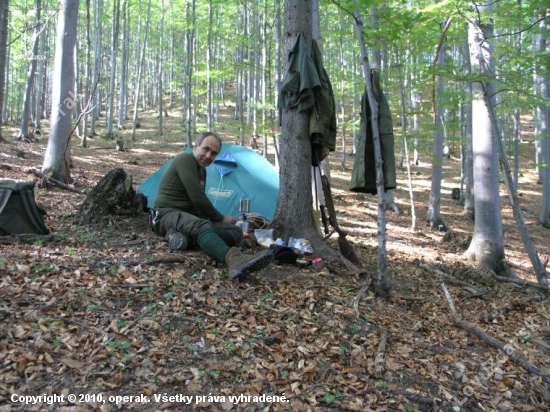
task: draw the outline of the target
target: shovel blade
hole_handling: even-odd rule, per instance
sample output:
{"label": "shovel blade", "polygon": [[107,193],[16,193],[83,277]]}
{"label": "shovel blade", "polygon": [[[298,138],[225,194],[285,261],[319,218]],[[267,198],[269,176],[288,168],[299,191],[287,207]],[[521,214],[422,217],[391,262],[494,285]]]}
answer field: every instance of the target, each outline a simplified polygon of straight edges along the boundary
{"label": "shovel blade", "polygon": [[360,265],[361,263],[355,252],[353,247],[346,237],[342,235],[339,235],[338,240],[339,247],[341,252],[343,256],[347,258],[348,260],[356,265]]}

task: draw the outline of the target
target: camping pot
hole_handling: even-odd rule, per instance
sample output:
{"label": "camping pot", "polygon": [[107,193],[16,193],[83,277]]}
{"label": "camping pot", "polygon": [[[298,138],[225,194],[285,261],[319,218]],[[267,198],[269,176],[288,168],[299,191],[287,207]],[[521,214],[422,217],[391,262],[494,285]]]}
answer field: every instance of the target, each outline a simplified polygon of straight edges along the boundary
{"label": "camping pot", "polygon": [[251,201],[248,199],[240,199],[239,202],[239,212],[243,213],[247,213],[250,212],[250,207]]}

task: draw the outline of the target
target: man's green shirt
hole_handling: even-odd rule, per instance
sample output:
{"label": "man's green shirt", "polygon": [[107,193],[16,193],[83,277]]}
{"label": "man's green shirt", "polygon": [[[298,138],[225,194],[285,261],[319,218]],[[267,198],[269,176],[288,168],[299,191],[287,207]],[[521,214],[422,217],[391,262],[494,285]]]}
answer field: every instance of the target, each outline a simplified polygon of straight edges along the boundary
{"label": "man's green shirt", "polygon": [[188,152],[177,155],[163,174],[159,184],[159,189],[155,201],[155,209],[160,209],[167,208],[180,210],[194,215],[198,217],[208,219],[215,222],[219,222],[223,221],[223,215],[216,209],[207,196],[205,192],[206,176],[206,169],[200,166],[197,162],[193,154]]}

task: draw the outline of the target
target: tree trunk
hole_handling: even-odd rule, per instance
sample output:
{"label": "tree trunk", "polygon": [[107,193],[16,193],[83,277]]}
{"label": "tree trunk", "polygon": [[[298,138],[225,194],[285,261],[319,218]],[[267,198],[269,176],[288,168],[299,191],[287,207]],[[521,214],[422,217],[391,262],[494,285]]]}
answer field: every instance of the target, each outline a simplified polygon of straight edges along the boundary
{"label": "tree trunk", "polygon": [[41,0],[36,0],[35,9],[36,23],[33,36],[34,42],[32,50],[32,54],[28,71],[23,103],[23,109],[21,126],[18,135],[18,139],[29,139],[29,125],[31,117],[31,102],[37,64],[39,46],[40,42],[40,35],[41,23],[40,19],[41,15]]}
{"label": "tree trunk", "polygon": [[84,86],[85,90],[84,99],[86,106],[84,107],[84,111],[82,119],[82,132],[81,143],[82,147],[87,147],[88,127],[88,119],[91,90],[91,52],[92,48],[91,35],[91,26],[90,3],[91,0],[86,0],[86,47],[85,70],[85,84]]}
{"label": "tree trunk", "polygon": [[[102,55],[101,51],[102,33],[102,26],[101,19],[103,11],[103,0],[95,0],[94,15],[95,13],[94,30],[94,57],[93,80],[93,85],[99,85],[99,81],[101,73],[101,61]],[[90,134],[93,136],[97,135],[96,126],[96,120],[98,119],[101,108],[102,101],[101,103],[100,89],[98,88],[94,90],[93,99],[93,108],[91,116],[91,127]]]}
{"label": "tree trunk", "polygon": [[213,130],[213,88],[211,72],[212,64],[212,42],[213,20],[213,8],[212,1],[210,0],[208,4],[208,24],[207,33],[206,56],[206,70],[207,84],[206,89],[207,97],[206,106],[207,130]]}
{"label": "tree trunk", "polygon": [[4,109],[5,105],[6,75],[7,50],[8,30],[9,6],[9,0],[0,0],[0,113],[0,143],[7,142],[2,135],[2,126],[4,122]]}
{"label": "tree trunk", "polygon": [[38,71],[38,75],[35,84],[36,84],[35,103],[34,117],[35,129],[40,129],[41,125],[40,123],[43,117],[43,100],[45,92],[44,84],[45,78],[46,66],[45,49],[47,34],[47,27],[44,27],[43,31],[44,31],[40,37],[40,44],[39,55],[41,57],[38,63],[39,66]]}
{"label": "tree trunk", "polygon": [[[471,82],[467,82],[466,87],[463,105],[464,109],[463,128],[462,132],[463,150],[463,156],[462,163],[464,187],[463,193],[464,205],[463,214],[473,221],[475,208],[473,187],[474,183],[473,170],[472,127],[472,106],[471,102],[473,93]],[[467,36],[463,52],[465,71],[467,74],[471,74],[471,64]]]}
{"label": "tree trunk", "polygon": [[129,35],[129,24],[130,14],[128,10],[128,2],[124,1],[122,8],[122,18],[123,22],[122,35],[122,56],[120,74],[118,119],[117,128],[120,130],[124,129],[124,124],[126,120],[128,97],[128,66],[129,44],[130,40]]}
{"label": "tree trunk", "polygon": [[145,57],[150,20],[151,0],[149,0],[148,5],[147,17],[145,25],[144,36],[143,44],[142,45],[139,60],[137,64],[137,76],[135,89],[134,102],[134,106],[132,126],[132,141],[135,141],[136,129],[138,121],[138,109],[140,90],[141,79]]}
{"label": "tree trunk", "polygon": [[186,53],[184,88],[185,86],[185,96],[183,108],[185,115],[184,119],[186,127],[186,139],[188,147],[192,147],[193,135],[192,102],[192,81],[194,54],[193,52],[194,48],[195,28],[194,28],[196,16],[196,5],[195,0],[192,0],[187,3],[186,14],[188,25],[186,40],[186,44],[187,48]]}
{"label": "tree trunk", "polygon": [[[295,107],[287,109],[282,108],[282,131],[279,148],[280,152],[280,191],[273,226],[277,229],[278,237],[286,238],[290,237],[310,239],[315,249],[321,246],[321,239],[314,227],[312,219],[311,170],[312,160],[309,127],[309,111],[301,112]],[[285,0],[284,8],[285,12],[285,73],[288,73],[289,65],[289,53],[294,47],[300,33],[304,36],[305,43],[311,48],[312,6],[311,0]]]}
{"label": "tree trunk", "polygon": [[[120,6],[120,0],[115,0],[113,3],[113,24],[111,42],[111,64],[110,81],[108,101],[108,110],[106,122],[107,132],[105,137],[110,139],[114,138],[113,126],[114,112],[114,105],[117,63],[118,53],[118,46]],[[123,8],[126,0],[123,0]]]}
{"label": "tree trunk", "polygon": [[[499,187],[499,175],[497,149],[493,135],[493,128],[490,118],[489,109],[485,100],[485,91],[482,82],[473,82],[472,87],[472,113],[473,133],[472,137],[475,215],[475,221],[473,238],[465,255],[476,262],[478,266],[495,271],[501,271],[504,258],[504,246]],[[468,25],[469,43],[472,74],[483,76],[493,76],[494,66],[492,55],[492,46],[489,40],[492,36],[492,24],[488,22],[489,18],[486,13],[491,6],[476,6],[480,20],[470,22]],[[495,95],[488,90],[489,95]]]}
{"label": "tree trunk", "polygon": [[164,0],[162,0],[161,11],[161,17],[159,34],[159,38],[158,63],[159,61],[158,70],[158,115],[159,123],[158,121],[159,136],[163,136],[163,58],[164,60],[163,51],[163,41],[164,19]]}
{"label": "tree trunk", "polygon": [[[540,136],[538,136],[540,148],[540,161],[539,165],[542,188],[542,200],[539,221],[544,227],[550,228],[550,108],[547,103],[544,107],[541,105],[538,109],[538,120]],[[550,101],[550,79],[547,75],[550,64],[546,64],[547,60],[542,59],[542,66],[537,74],[538,80],[538,88],[542,102],[546,102]],[[550,9],[547,9],[546,15],[546,19],[541,21],[541,29],[540,50],[541,54],[550,53],[550,42],[548,38],[550,26]]]}
{"label": "tree trunk", "polygon": [[374,151],[374,155],[376,166],[376,179],[378,206],[378,277],[376,287],[377,294],[383,298],[387,298],[390,292],[391,286],[388,278],[387,267],[386,228],[386,195],[384,181],[382,153],[381,149],[379,128],[378,127],[378,102],[374,95],[370,67],[364,34],[362,18],[357,3],[356,8],[355,17],[356,25],[362,57],[363,72],[367,94],[368,102],[371,112],[371,123]]}
{"label": "tree trunk", "polygon": [[74,50],[76,42],[77,27],[79,0],[62,0],[58,20],[54,64],[52,95],[52,103],[51,126],[50,134],[41,173],[67,184],[70,180],[69,162],[70,158],[70,146],[72,119],[72,112],[75,103],[74,84]]}
{"label": "tree trunk", "polygon": [[437,94],[434,90],[433,97],[433,111],[435,131],[434,136],[432,164],[431,189],[427,217],[427,222],[431,228],[442,231],[446,231],[447,227],[440,215],[440,211],[441,191],[443,175],[442,171],[443,155],[443,125],[444,111],[439,103],[442,102],[446,87],[442,76],[435,76],[436,66],[444,67],[446,59],[446,32],[450,25],[448,20],[441,24],[442,33],[439,46],[433,67],[434,75],[434,89],[437,85]]}

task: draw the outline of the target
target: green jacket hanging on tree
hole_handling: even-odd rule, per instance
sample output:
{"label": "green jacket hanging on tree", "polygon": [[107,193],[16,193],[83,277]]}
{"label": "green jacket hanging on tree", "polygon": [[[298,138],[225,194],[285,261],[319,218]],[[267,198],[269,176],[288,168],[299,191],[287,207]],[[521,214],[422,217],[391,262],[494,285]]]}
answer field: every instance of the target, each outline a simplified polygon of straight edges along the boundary
{"label": "green jacket hanging on tree", "polygon": [[310,135],[311,143],[315,150],[312,157],[314,165],[327,155],[329,151],[334,151],[336,144],[336,117],[333,90],[327,73],[323,66],[321,53],[315,40],[312,41],[312,52],[310,53],[302,33],[300,33],[293,48],[289,54],[289,71],[283,80],[279,100],[279,108],[297,108],[300,112],[309,111],[310,125]]}
{"label": "green jacket hanging on tree", "polygon": [[[373,135],[371,123],[371,113],[366,90],[365,88],[361,101],[361,111],[360,130],[357,143],[357,149],[352,173],[350,189],[351,191],[377,194],[376,175],[376,168],[374,150]],[[372,70],[372,79],[373,93],[379,105],[379,110],[378,123],[383,164],[384,184],[385,191],[396,188],[396,176],[393,125],[389,105],[380,85],[380,71]]]}

